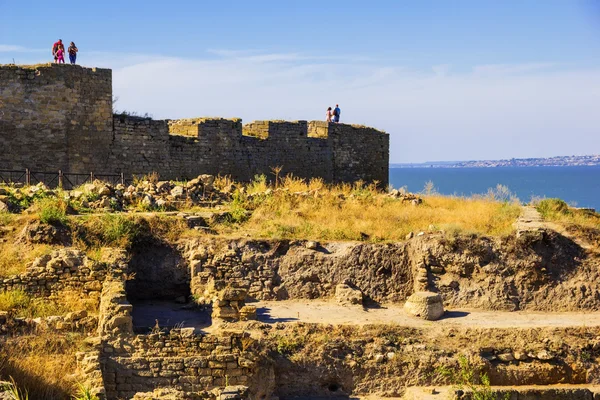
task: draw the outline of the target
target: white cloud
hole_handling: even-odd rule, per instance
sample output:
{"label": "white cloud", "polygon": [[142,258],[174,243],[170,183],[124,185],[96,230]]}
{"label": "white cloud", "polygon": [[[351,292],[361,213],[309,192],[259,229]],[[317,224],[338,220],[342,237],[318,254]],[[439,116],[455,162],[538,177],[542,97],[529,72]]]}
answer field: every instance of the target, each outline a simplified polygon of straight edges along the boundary
{"label": "white cloud", "polygon": [[39,49],[34,49],[23,47],[24,46],[14,45],[0,44],[0,52],[8,52],[19,53],[36,52],[40,52],[45,50]]}
{"label": "white cloud", "polygon": [[0,52],[11,52],[22,51],[23,47],[14,45],[6,45],[0,44]]}
{"label": "white cloud", "polygon": [[482,76],[497,75],[495,76],[503,75],[510,75],[534,72],[538,72],[542,70],[547,70],[557,66],[555,63],[527,63],[523,64],[498,64],[482,65],[473,67],[473,74]]}

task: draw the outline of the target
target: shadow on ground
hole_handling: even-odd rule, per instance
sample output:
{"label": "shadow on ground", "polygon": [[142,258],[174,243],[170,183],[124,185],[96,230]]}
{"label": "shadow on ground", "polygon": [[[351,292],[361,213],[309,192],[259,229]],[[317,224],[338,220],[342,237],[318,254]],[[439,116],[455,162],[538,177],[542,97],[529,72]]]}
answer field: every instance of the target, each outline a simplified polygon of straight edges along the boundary
{"label": "shadow on ground", "polygon": [[257,308],[257,319],[262,322],[267,323],[287,322],[298,321],[298,318],[272,318],[270,314],[270,308],[266,307],[261,307]]}
{"label": "shadow on ground", "polygon": [[133,308],[132,313],[134,329],[135,333],[146,333],[157,327],[161,329],[194,327],[196,333],[202,333],[204,329],[210,327],[212,323],[210,310],[206,308],[201,308],[191,304],[181,304],[169,301],[161,300],[140,300],[133,303]]}

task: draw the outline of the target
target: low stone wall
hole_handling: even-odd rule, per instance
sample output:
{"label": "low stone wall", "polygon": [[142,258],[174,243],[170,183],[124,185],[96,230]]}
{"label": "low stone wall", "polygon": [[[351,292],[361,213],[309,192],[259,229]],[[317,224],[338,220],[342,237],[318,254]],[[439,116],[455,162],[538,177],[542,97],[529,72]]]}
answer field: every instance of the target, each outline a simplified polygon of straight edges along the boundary
{"label": "low stone wall", "polygon": [[62,291],[71,290],[78,291],[87,296],[99,296],[108,268],[106,264],[89,259],[82,251],[71,249],[62,249],[40,257],[35,260],[24,273],[4,279],[0,282],[0,291],[22,290],[30,295],[47,297],[59,295]]}
{"label": "low stone wall", "polygon": [[208,336],[194,335],[192,330],[174,329],[167,333],[163,332],[153,334],[124,337],[103,344],[101,352],[103,356],[103,377],[107,398],[131,398],[138,392],[149,392],[161,387],[188,392],[196,392],[231,385],[247,385],[251,382],[255,369],[256,356],[247,350],[253,342],[248,333],[236,332],[223,332],[220,336],[212,335]]}

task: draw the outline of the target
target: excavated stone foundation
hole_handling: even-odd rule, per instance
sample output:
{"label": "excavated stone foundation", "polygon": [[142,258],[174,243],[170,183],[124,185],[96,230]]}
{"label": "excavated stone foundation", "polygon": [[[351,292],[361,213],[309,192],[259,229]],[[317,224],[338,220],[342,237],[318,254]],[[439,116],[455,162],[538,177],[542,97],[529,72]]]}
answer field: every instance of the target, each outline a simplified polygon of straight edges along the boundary
{"label": "excavated stone foundation", "polygon": [[[506,387],[530,385],[591,385],[599,383],[600,331],[599,324],[552,327],[552,323],[528,326],[525,313],[518,325],[504,322],[501,329],[478,318],[476,328],[459,322],[471,313],[460,307],[482,310],[563,311],[595,311],[599,305],[597,258],[561,235],[544,231],[534,237],[504,238],[449,238],[439,234],[425,234],[405,242],[375,244],[344,242],[325,243],[267,240],[229,240],[210,237],[181,240],[177,244],[147,243],[136,245],[130,254],[118,253],[111,263],[96,264],[79,254],[65,252],[37,262],[26,273],[2,283],[32,291],[35,295],[56,296],[64,286],[101,299],[97,335],[88,339],[88,349],[78,356],[81,377],[103,398],[217,398],[279,399],[359,396],[397,397],[406,394],[406,386],[452,385],[449,373],[462,368],[458,361],[464,357],[475,376],[488,376],[492,385]],[[350,308],[366,319],[345,324],[333,313],[321,323],[304,323],[306,310],[285,318],[270,316],[265,304],[296,304],[320,302],[314,312],[328,313],[331,307]],[[421,308],[411,314],[436,322],[421,321],[406,314],[406,324],[379,318],[374,310],[394,309],[401,313],[406,300],[412,297]],[[544,392],[545,398],[587,397],[591,390],[578,388],[568,392]],[[68,280],[53,280],[51,276],[57,265]],[[531,398],[533,392],[518,392],[514,398]],[[42,286],[39,275],[47,281]]]}

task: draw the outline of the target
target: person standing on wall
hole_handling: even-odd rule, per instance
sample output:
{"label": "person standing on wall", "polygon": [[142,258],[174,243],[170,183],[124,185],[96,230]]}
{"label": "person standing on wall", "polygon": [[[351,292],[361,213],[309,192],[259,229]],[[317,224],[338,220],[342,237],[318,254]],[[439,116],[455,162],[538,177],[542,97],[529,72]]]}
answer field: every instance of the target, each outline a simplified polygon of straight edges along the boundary
{"label": "person standing on wall", "polygon": [[64,64],[65,63],[64,56],[65,50],[64,52],[64,47],[59,47],[59,48],[56,53],[57,60],[56,62],[60,64],[60,63]]}
{"label": "person standing on wall", "polygon": [[336,104],[336,108],[333,111],[333,122],[338,123],[339,123],[341,111],[338,104]]}
{"label": "person standing on wall", "polygon": [[64,52],[64,46],[62,42],[62,39],[60,39],[52,45],[52,54],[54,58],[54,61],[56,64],[58,59],[57,54],[58,50],[61,48],[62,48]]}
{"label": "person standing on wall", "polygon": [[78,49],[75,45],[74,42],[71,42],[69,47],[68,50],[70,62],[71,64],[75,64],[76,62],[76,60]]}
{"label": "person standing on wall", "polygon": [[332,120],[333,112],[331,107],[328,107],[327,111],[326,112],[326,122],[332,122]]}

